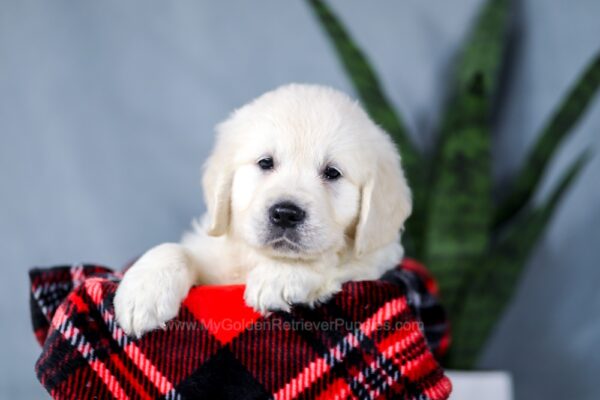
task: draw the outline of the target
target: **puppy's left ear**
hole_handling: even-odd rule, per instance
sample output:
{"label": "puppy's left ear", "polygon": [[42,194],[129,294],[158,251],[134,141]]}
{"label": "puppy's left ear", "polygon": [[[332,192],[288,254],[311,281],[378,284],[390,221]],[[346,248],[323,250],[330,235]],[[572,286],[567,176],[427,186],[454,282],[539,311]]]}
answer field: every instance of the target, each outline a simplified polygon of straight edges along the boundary
{"label": "puppy's left ear", "polygon": [[355,257],[360,257],[398,239],[399,232],[403,227],[405,221],[412,212],[412,202],[411,193],[400,165],[400,160],[394,148],[387,148],[377,159],[375,167],[361,191],[361,203],[359,217],[355,235]]}
{"label": "puppy's left ear", "polygon": [[231,204],[231,192],[233,177],[233,170],[231,157],[228,157],[229,153],[226,149],[226,146],[218,139],[213,153],[209,158],[204,167],[203,180],[202,178],[203,189],[209,220],[208,234],[212,236],[220,236],[226,233],[230,224]]}

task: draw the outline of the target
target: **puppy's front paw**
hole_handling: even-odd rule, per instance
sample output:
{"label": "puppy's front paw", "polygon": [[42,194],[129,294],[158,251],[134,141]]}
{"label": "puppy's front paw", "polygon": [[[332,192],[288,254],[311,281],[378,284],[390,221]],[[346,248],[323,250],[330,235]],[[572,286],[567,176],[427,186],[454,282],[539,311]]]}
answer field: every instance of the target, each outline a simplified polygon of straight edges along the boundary
{"label": "puppy's front paw", "polygon": [[293,267],[287,268],[279,266],[271,267],[258,267],[249,273],[244,296],[247,305],[264,314],[269,311],[290,311],[292,305],[297,304],[312,306],[318,303],[324,302],[340,289],[339,285],[325,282],[323,276],[313,271],[300,267]]}
{"label": "puppy's front paw", "polygon": [[290,282],[274,281],[270,279],[258,278],[248,280],[244,296],[247,305],[262,313],[269,311],[277,311],[277,310],[289,312],[292,304],[309,302],[309,289],[303,287],[296,282]]}
{"label": "puppy's front paw", "polygon": [[187,294],[192,283],[185,264],[181,265],[181,260],[149,257],[145,255],[126,273],[119,286],[115,295],[114,302],[115,314],[117,322],[127,335],[139,337],[149,331],[165,326],[165,323],[177,315],[182,301]]}

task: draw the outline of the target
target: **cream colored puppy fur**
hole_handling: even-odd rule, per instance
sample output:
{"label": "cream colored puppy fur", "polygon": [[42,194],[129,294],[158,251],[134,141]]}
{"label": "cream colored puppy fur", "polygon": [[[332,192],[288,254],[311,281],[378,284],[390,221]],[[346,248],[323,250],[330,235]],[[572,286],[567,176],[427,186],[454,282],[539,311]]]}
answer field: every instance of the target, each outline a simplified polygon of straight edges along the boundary
{"label": "cream colored puppy fur", "polygon": [[[216,145],[204,168],[203,186],[208,212],[179,243],[162,244],[148,251],[127,271],[117,291],[114,302],[117,321],[126,333],[139,336],[163,325],[178,313],[179,307],[192,285],[246,283],[245,302],[262,313],[271,310],[289,311],[292,304],[312,305],[325,301],[347,281],[377,279],[404,256],[398,235],[411,211],[411,198],[395,146],[386,133],[373,123],[357,103],[344,94],[328,87],[292,84],[269,92],[239,109],[217,127]],[[282,202],[293,203],[303,210],[304,220],[292,229],[274,228],[269,213],[273,206]]]}

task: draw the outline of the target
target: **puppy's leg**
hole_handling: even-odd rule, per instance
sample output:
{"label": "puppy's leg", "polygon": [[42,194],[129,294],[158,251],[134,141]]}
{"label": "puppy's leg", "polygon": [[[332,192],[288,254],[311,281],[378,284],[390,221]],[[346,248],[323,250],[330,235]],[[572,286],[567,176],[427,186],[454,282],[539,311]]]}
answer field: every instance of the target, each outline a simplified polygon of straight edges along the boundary
{"label": "puppy's leg", "polygon": [[164,326],[166,322],[176,316],[182,301],[195,281],[194,261],[185,248],[179,244],[167,243],[155,247],[146,252],[126,273],[117,290],[114,300],[116,319],[119,324],[128,335],[140,336],[146,332]]}
{"label": "puppy's leg", "polygon": [[317,270],[304,265],[284,264],[273,262],[263,262],[248,273],[244,297],[247,305],[262,313],[275,310],[290,311],[292,304],[301,304],[311,306],[326,301],[341,288],[340,283],[329,279],[322,273]]}

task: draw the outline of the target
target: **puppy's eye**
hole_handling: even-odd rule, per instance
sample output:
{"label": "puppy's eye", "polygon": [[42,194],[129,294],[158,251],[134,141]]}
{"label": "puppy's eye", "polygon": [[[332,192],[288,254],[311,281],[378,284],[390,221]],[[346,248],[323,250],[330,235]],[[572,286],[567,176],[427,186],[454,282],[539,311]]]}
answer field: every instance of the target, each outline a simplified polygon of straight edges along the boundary
{"label": "puppy's eye", "polygon": [[328,166],[324,169],[323,173],[323,177],[328,180],[335,180],[339,179],[342,175],[340,171],[332,166]]}
{"label": "puppy's eye", "polygon": [[274,165],[273,159],[270,157],[267,157],[260,159],[257,163],[259,167],[263,170],[269,170],[273,169]]}

